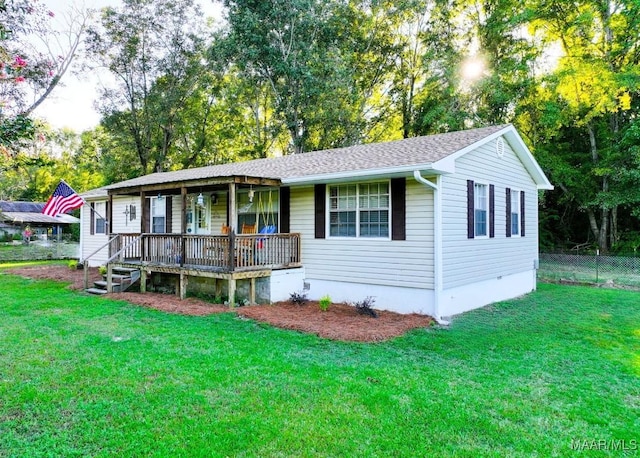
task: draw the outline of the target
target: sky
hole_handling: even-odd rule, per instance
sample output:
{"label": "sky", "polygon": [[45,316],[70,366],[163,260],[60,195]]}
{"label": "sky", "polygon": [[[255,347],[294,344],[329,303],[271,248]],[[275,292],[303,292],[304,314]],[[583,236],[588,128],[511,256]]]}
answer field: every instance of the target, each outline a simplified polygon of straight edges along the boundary
{"label": "sky", "polygon": [[[97,97],[97,88],[100,83],[100,74],[83,74],[81,78],[68,71],[61,80],[62,85],[58,85],[50,95],[34,112],[34,116],[45,120],[54,128],[69,128],[79,133],[97,126],[100,120],[100,116],[94,108],[94,103]],[[99,9],[108,6],[117,7],[121,4],[119,0],[85,0],[84,2],[68,0],[44,0],[44,2],[57,18],[61,18],[70,6],[74,5],[82,7]],[[199,0],[206,16],[220,17],[220,7],[211,0]]]}

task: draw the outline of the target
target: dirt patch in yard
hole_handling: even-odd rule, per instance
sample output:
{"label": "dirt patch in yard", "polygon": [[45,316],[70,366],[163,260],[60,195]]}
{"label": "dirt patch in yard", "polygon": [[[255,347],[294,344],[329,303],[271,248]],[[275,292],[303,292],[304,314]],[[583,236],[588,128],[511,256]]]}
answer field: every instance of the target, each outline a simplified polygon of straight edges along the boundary
{"label": "dirt patch in yard", "polygon": [[[268,323],[276,327],[315,334],[321,337],[335,340],[367,342],[383,341],[402,335],[412,329],[430,327],[434,320],[428,316],[416,314],[399,314],[387,311],[377,311],[378,318],[358,314],[354,307],[346,304],[332,304],[327,311],[322,311],[316,301],[309,301],[303,305],[285,302],[268,305],[255,305],[240,307],[233,310],[240,317]],[[125,292],[109,294],[110,298],[122,300],[142,306],[171,313],[198,316],[202,316],[231,311],[227,306],[211,303],[193,298],[181,300],[176,296],[166,294]],[[70,288],[78,290],[84,289],[83,270],[72,270],[65,266],[31,266],[27,267],[7,269],[5,272],[30,278],[57,280],[70,283]],[[102,278],[97,268],[91,268],[89,274],[90,284]]]}

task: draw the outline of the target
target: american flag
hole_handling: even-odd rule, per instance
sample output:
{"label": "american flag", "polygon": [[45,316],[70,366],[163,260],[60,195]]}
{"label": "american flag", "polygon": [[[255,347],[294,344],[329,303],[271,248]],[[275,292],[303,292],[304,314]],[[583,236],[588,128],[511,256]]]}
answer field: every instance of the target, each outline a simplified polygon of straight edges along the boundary
{"label": "american flag", "polygon": [[84,204],[84,200],[65,182],[61,181],[56,188],[52,195],[44,206],[42,213],[53,217],[67,212],[71,210],[79,208]]}

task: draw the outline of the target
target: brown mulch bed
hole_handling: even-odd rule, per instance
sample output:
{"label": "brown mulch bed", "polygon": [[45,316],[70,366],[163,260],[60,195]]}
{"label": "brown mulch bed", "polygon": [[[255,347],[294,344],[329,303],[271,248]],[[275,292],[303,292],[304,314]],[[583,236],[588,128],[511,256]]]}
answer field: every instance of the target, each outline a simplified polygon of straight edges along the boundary
{"label": "brown mulch bed", "polygon": [[[354,307],[344,304],[332,304],[327,311],[321,311],[316,301],[310,301],[303,305],[284,302],[267,305],[255,305],[236,308],[235,312],[241,317],[268,323],[276,327],[315,334],[321,337],[335,340],[367,342],[383,341],[402,335],[412,329],[429,327],[434,323],[430,316],[415,314],[402,314],[386,311],[377,311],[378,318],[358,314]],[[203,316],[218,313],[229,312],[229,308],[193,298],[181,300],[177,296],[149,292],[145,293],[125,292],[109,294],[110,298],[124,300],[134,304],[166,312],[196,316]],[[7,269],[6,272],[30,278],[49,279],[71,283],[70,288],[78,290],[84,289],[83,270],[72,270],[65,266],[35,266]],[[91,268],[89,276],[91,283],[102,278],[97,268]]]}
{"label": "brown mulch bed", "polygon": [[333,303],[327,311],[321,311],[317,301],[309,301],[303,305],[299,305],[288,302],[281,302],[270,305],[258,305],[239,308],[237,312],[240,316],[268,323],[276,327],[300,331],[315,334],[321,337],[334,340],[370,342],[387,340],[402,335],[412,329],[429,327],[434,321],[430,316],[415,314],[400,314],[388,311],[377,310],[378,318],[359,314],[354,307],[343,303]]}

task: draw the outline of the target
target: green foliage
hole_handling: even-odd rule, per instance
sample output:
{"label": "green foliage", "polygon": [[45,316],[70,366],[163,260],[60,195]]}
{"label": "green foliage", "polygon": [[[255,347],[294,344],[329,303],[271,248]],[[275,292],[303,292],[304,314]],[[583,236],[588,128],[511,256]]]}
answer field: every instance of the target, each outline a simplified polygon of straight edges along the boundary
{"label": "green foliage", "polygon": [[203,51],[202,15],[198,6],[192,0],[179,2],[146,0],[142,1],[126,0],[121,8],[106,8],[102,10],[100,24],[89,31],[88,49],[91,58],[108,69],[116,78],[117,86],[105,90],[102,95],[103,127],[111,134],[110,139],[121,152],[134,152],[135,164],[134,170],[141,174],[171,170],[174,159],[175,142],[187,120],[184,108],[187,101],[206,73],[202,67]]}
{"label": "green foliage", "polygon": [[107,272],[107,267],[103,265],[99,266],[99,272],[101,275],[105,275]]}
{"label": "green foliage", "polygon": [[324,295],[326,296],[321,297],[319,301],[319,306],[322,311],[327,311],[332,303],[332,298],[328,295]]}
{"label": "green foliage", "polygon": [[[12,149],[16,147],[19,143],[29,139],[32,139],[35,133],[36,129],[34,121],[25,115],[18,115],[14,117],[5,117],[1,116],[2,112],[0,110],[0,147],[10,148]],[[6,168],[6,163],[2,165]]]}
{"label": "green foliage", "polygon": [[290,294],[289,300],[293,303],[299,305],[304,305],[308,300],[307,293],[303,291],[299,291],[301,292],[294,292]]}
{"label": "green foliage", "polygon": [[372,296],[368,296],[363,300],[352,303],[356,310],[360,314],[367,315],[377,319],[378,316],[377,312],[373,309],[374,302],[375,304],[375,300]]}
{"label": "green foliage", "polygon": [[68,266],[70,270],[77,270],[78,266],[78,261],[74,259],[70,260],[69,259],[67,266]]}

